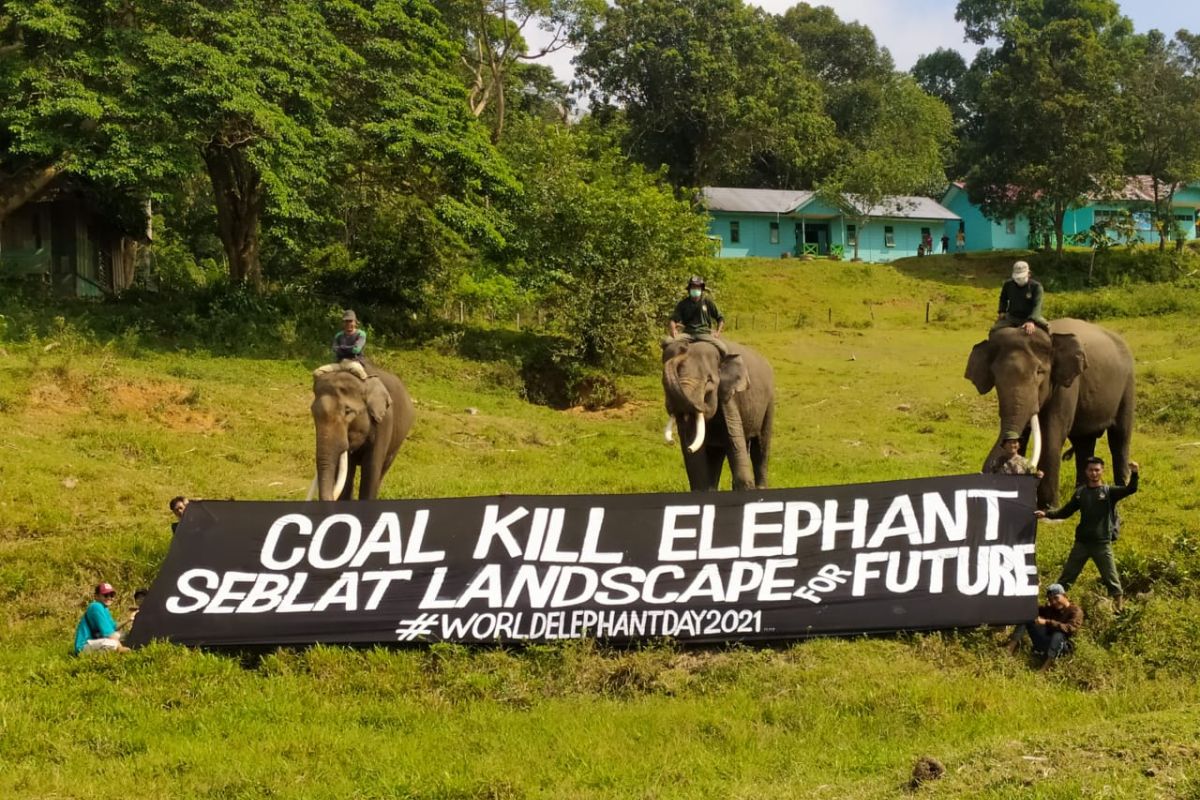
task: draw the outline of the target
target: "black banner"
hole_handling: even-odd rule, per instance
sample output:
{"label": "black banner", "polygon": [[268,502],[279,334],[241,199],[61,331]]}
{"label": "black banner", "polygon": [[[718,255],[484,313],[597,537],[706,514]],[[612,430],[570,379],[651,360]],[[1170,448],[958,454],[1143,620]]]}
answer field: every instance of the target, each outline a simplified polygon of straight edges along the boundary
{"label": "black banner", "polygon": [[972,475],[866,484],[735,493],[495,497],[337,503],[306,502],[192,502],[129,637],[134,647],[159,638],[190,645],[228,646],[295,643],[524,642],[588,636],[618,642],[664,637],[693,642],[787,638],[821,634],[942,628],[1025,621],[1035,616],[1038,585],[1034,554],[1036,481],[1026,476]]}

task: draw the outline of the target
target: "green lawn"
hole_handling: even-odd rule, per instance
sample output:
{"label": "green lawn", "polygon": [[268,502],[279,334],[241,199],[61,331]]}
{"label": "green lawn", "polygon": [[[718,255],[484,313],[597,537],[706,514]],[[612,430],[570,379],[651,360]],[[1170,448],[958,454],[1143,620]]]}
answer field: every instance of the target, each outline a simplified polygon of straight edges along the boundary
{"label": "green lawn", "polygon": [[[167,500],[176,493],[213,498],[300,499],[312,476],[312,433],[308,410],[310,361],[221,358],[127,335],[100,343],[66,325],[42,337],[9,327],[0,352],[0,594],[7,610],[0,664],[0,797],[485,798],[902,797],[915,758],[932,755],[947,766],[947,775],[918,793],[938,797],[1200,797],[1200,692],[1196,686],[1200,632],[1200,492],[1200,288],[1154,284],[1088,293],[1051,292],[1049,311],[1091,315],[1127,338],[1138,360],[1139,419],[1133,451],[1143,470],[1143,491],[1122,505],[1125,522],[1117,557],[1134,596],[1129,613],[1115,619],[1090,567],[1074,593],[1090,616],[1076,656],[1045,676],[997,649],[993,632],[814,641],[768,648],[602,650],[583,642],[513,650],[440,647],[399,650],[316,648],[240,658],[157,645],[122,658],[74,659],[67,647],[91,584],[103,577],[125,592],[149,582],[170,541]],[[778,407],[771,478],[774,486],[818,485],[975,471],[995,435],[994,396],[979,397],[962,375],[968,353],[989,325],[1005,262],[937,257],[884,265],[786,261],[726,263],[713,287],[737,338],[764,351],[777,369]],[[628,404],[602,412],[556,411],[521,401],[519,371],[508,363],[469,360],[434,345],[375,353],[408,381],[419,420],[383,490],[390,497],[683,490],[686,486],[677,449],[661,442],[664,417],[657,371],[620,378]],[[1070,544],[1071,524],[1046,524],[1039,538],[1039,566],[1056,572]]]}

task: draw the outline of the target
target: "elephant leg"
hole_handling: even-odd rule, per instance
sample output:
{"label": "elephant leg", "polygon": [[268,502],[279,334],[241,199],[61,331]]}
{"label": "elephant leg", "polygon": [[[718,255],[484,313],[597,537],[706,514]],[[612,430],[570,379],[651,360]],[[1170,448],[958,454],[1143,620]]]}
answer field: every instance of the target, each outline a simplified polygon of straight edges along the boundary
{"label": "elephant leg", "polygon": [[1075,488],[1086,484],[1086,470],[1087,460],[1095,455],[1097,437],[1089,435],[1069,438],[1074,449],[1075,471]]}
{"label": "elephant leg", "polygon": [[750,455],[752,463],[756,488],[763,489],[768,488],[768,468],[773,421],[773,408],[768,408],[759,435],[750,441]]}
{"label": "elephant leg", "polygon": [[1050,401],[1041,407],[1038,412],[1042,443],[1038,467],[1045,473],[1038,486],[1038,507],[1044,509],[1058,507],[1063,448],[1074,422],[1076,397],[1072,394],[1060,394],[1052,395]]}
{"label": "elephant leg", "polygon": [[718,490],[726,458],[726,453],[725,449],[717,447],[706,447],[703,454],[706,462],[707,478],[706,490],[710,491],[714,491]]}
{"label": "elephant leg", "polygon": [[688,478],[689,490],[695,492],[709,490],[709,470],[706,453],[708,448],[701,448],[700,452],[692,454],[687,452],[687,439],[681,430],[679,438],[685,469]]}
{"label": "elephant leg", "polygon": [[1128,465],[1130,461],[1134,411],[1134,394],[1132,384],[1125,393],[1119,406],[1114,425],[1107,430],[1106,434],[1112,459],[1112,473],[1117,484],[1126,485],[1129,476]]}

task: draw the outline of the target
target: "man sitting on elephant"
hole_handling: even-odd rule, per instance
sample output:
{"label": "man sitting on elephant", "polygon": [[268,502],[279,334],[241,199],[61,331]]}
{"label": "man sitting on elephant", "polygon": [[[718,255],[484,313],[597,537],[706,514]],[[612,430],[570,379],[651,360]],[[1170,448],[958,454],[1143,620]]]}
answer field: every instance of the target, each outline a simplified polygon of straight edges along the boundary
{"label": "man sitting on elephant", "polygon": [[[719,339],[724,327],[724,317],[710,297],[705,297],[705,281],[700,276],[692,276],[687,285],[688,296],[682,299],[676,306],[669,323],[669,333],[672,338],[679,338],[682,332],[683,338],[692,341],[704,341],[713,344],[724,357],[729,352],[724,342]],[[716,330],[712,327],[715,322]]]}
{"label": "man sitting on elephant", "polygon": [[1045,475],[1031,461],[1020,454],[1020,435],[1013,431],[1005,431],[1001,446],[1001,451],[984,471],[991,474],[1032,475],[1040,479]]}
{"label": "man sitting on elephant", "polygon": [[319,368],[313,376],[338,369],[350,372],[365,381],[368,377],[363,361],[363,352],[366,342],[366,333],[358,328],[357,316],[353,310],[347,308],[342,316],[343,329],[336,334],[333,341],[332,349],[334,364]]}
{"label": "man sitting on elephant", "polygon": [[1035,326],[1049,332],[1049,325],[1043,315],[1042,309],[1044,294],[1042,284],[1031,278],[1029,265],[1024,261],[1018,261],[1013,264],[1012,277],[1003,284],[1000,295],[997,320],[992,329],[1011,327],[1021,327],[1026,334],[1031,334]]}

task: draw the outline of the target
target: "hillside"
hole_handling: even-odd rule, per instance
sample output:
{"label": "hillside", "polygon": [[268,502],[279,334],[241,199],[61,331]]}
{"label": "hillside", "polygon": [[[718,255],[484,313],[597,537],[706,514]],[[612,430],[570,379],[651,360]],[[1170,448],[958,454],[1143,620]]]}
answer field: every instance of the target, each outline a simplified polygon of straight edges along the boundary
{"label": "hillside", "polygon": [[[103,577],[128,593],[150,582],[170,543],[168,498],[301,499],[313,474],[309,370],[321,360],[323,337],[301,358],[218,356],[131,329],[99,336],[81,318],[10,320],[0,327],[0,595],[7,609],[0,681],[0,797],[85,797],[97,789],[119,797],[464,798],[902,797],[914,760],[928,754],[947,765],[946,777],[919,790],[928,797],[1194,797],[1200,795],[1200,654],[1200,502],[1195,490],[1200,474],[1200,289],[1194,281],[1069,292],[1070,276],[1050,277],[1048,313],[1090,317],[1125,336],[1137,359],[1139,413],[1133,451],[1143,470],[1142,491],[1121,506],[1125,521],[1116,556],[1131,597],[1128,613],[1115,618],[1090,565],[1072,594],[1089,615],[1076,655],[1046,676],[997,648],[998,630],[696,650],[662,644],[619,652],[580,642],[512,650],[438,646],[405,650],[317,648],[238,657],[156,645],[119,659],[73,659],[67,647],[90,586]],[[985,335],[1009,260],[936,257],[883,265],[782,261],[714,264],[710,284],[736,338],[761,350],[774,364],[779,392],[771,478],[775,486],[815,485],[975,472],[996,433],[995,395],[980,397],[962,374],[971,347]],[[647,370],[617,379],[627,403],[604,411],[558,411],[522,401],[519,368],[510,358],[470,359],[449,335],[420,346],[377,347],[373,355],[404,378],[417,402],[418,422],[383,488],[386,497],[677,491],[687,487],[677,450],[661,441],[664,417],[654,343],[647,342]],[[1042,572],[1056,573],[1071,543],[1070,523],[1041,525],[1037,555]],[[281,320],[278,339],[295,341],[296,328]]]}

